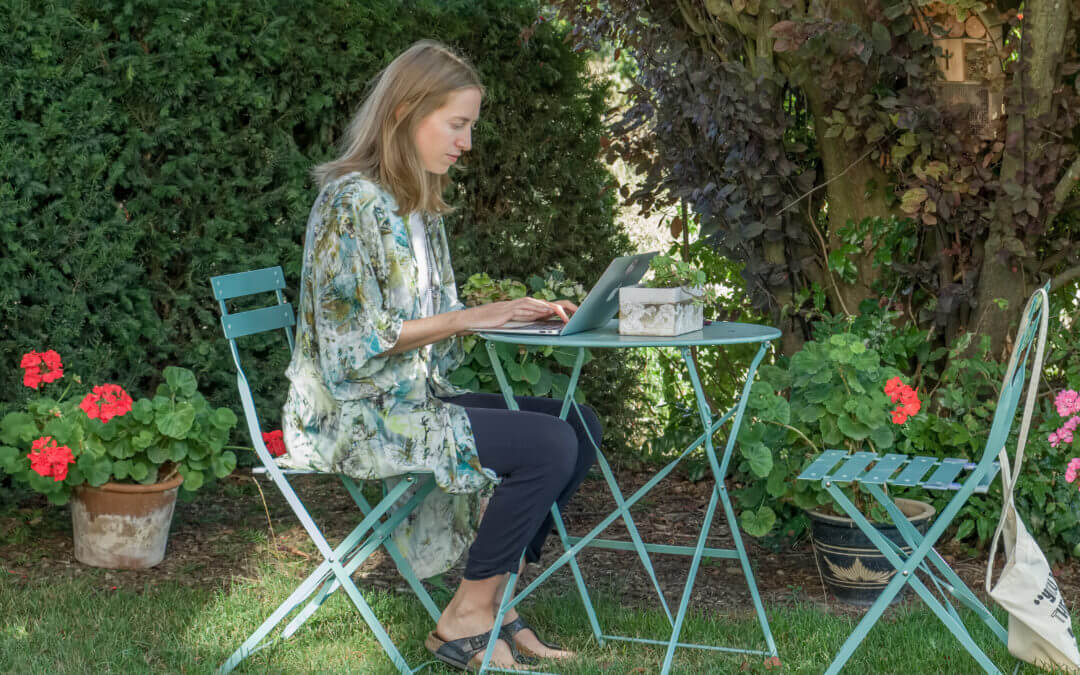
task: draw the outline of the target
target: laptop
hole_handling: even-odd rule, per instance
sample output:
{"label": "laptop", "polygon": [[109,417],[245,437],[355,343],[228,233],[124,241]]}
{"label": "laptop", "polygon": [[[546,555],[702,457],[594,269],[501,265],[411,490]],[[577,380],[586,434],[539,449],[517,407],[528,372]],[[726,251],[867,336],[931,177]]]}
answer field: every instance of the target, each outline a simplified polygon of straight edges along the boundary
{"label": "laptop", "polygon": [[649,262],[658,252],[651,252],[630,256],[617,257],[613,260],[582,302],[577,310],[566,323],[558,318],[534,322],[511,321],[496,328],[477,329],[478,333],[508,333],[554,335],[569,335],[586,331],[601,327],[617,314],[619,307],[618,290],[625,286],[635,286],[649,268]]}

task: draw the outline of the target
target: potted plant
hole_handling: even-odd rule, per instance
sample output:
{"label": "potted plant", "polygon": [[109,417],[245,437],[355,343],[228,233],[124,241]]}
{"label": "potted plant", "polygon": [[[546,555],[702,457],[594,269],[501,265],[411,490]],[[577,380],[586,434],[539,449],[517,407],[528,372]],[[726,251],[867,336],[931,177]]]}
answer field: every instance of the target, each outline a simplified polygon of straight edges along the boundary
{"label": "potted plant", "polygon": [[[0,470],[60,506],[71,500],[75,556],[81,563],[110,568],[138,568],[156,566],[163,558],[178,489],[194,492],[203,485],[207,472],[221,478],[236,468],[236,455],[224,446],[238,418],[227,408],[211,408],[198,390],[193,372],[174,366],[163,370],[164,380],[153,397],[134,401],[119,384],[96,385],[80,399],[67,395],[82,379],[73,375],[57,398],[43,395],[29,399],[24,410],[12,412],[0,419]],[[24,354],[21,363],[24,385],[36,389],[64,378],[61,358],[54,350]]]}
{"label": "potted plant", "polygon": [[[845,448],[851,451],[896,452],[903,425],[922,408],[916,391],[903,383],[902,374],[895,368],[883,366],[881,357],[858,336],[844,333],[808,343],[784,365],[762,366],[747,405],[748,418],[739,435],[746,486],[734,495],[743,508],[739,523],[748,534],[761,537],[770,533],[777,524],[776,503],[789,503],[803,510],[809,520],[815,557],[824,584],[838,600],[853,604],[871,604],[896,571],[847,516],[831,509],[833,499],[817,483],[794,480],[810,459],[826,449]],[[846,489],[851,498],[886,537],[903,547],[907,545],[877,502],[854,487]],[[898,499],[893,500],[920,532],[925,532],[935,511],[932,505],[918,500]]]}
{"label": "potted plant", "polygon": [[642,286],[624,287],[619,290],[619,333],[625,335],[673,336],[701,329],[703,325],[703,308],[706,303],[716,301],[715,291],[705,288],[706,274],[688,262],[680,261],[669,255],[656,255],[650,262],[650,269],[654,275]]}

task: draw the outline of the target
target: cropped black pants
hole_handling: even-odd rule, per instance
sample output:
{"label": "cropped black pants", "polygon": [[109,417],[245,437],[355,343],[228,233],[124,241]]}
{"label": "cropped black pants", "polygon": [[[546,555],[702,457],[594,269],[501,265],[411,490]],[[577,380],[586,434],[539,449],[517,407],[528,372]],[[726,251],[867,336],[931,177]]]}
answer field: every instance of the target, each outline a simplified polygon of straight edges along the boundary
{"label": "cropped black pants", "polygon": [[[516,571],[523,551],[528,562],[538,561],[544,543],[554,524],[550,509],[554,502],[562,510],[579,486],[597,456],[575,409],[571,408],[566,422],[558,418],[562,402],[551,398],[516,396],[519,411],[509,410],[501,394],[469,393],[460,396],[443,398],[445,402],[465,407],[472,427],[481,464],[495,472],[501,479],[487,507],[474,542],[469,550],[464,579],[479,580]],[[598,417],[589,406],[580,406],[588,431],[599,446],[602,430]]]}

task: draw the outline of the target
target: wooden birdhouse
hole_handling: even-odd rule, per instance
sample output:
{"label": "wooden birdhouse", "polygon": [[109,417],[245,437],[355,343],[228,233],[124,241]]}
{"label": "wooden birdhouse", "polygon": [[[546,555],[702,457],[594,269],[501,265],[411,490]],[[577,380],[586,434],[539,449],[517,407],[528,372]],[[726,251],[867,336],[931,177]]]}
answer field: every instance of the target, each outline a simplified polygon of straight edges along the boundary
{"label": "wooden birdhouse", "polygon": [[1003,112],[1003,100],[1001,90],[1001,69],[998,56],[1002,43],[1004,21],[997,16],[984,13],[980,16],[972,14],[961,21],[946,4],[935,2],[924,7],[924,17],[930,24],[918,20],[919,27],[929,34],[940,51],[937,60],[940,69],[939,98],[947,104],[971,106],[968,118],[968,132],[982,138],[994,137],[994,122]]}

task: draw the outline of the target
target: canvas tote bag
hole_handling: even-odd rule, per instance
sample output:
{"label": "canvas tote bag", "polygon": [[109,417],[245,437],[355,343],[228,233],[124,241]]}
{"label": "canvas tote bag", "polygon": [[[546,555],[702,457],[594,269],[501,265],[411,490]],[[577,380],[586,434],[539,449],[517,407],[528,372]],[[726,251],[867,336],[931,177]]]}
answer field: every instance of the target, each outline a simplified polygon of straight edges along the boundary
{"label": "canvas tote bag", "polygon": [[[1063,669],[1067,672],[1080,672],[1080,654],[1072,628],[1072,619],[1045,557],[1035,540],[1026,529],[1016,510],[1012,494],[1020,470],[1040,377],[1048,324],[1048,311],[1041,312],[1036,353],[1031,373],[1014,462],[1010,469],[1008,455],[1004,445],[999,455],[1003,492],[1002,516],[992,541],[986,573],[985,587],[992,598],[1008,612],[1008,650],[1014,657],[1041,667]],[[998,546],[1000,539],[1004,540],[1005,566],[996,584],[990,585]],[[1049,307],[1046,289],[1040,289],[1028,304],[1017,335],[1021,336],[1027,331],[1032,303],[1040,296],[1045,307]],[[1006,372],[1011,379],[1017,366],[1018,354],[1014,352]]]}

